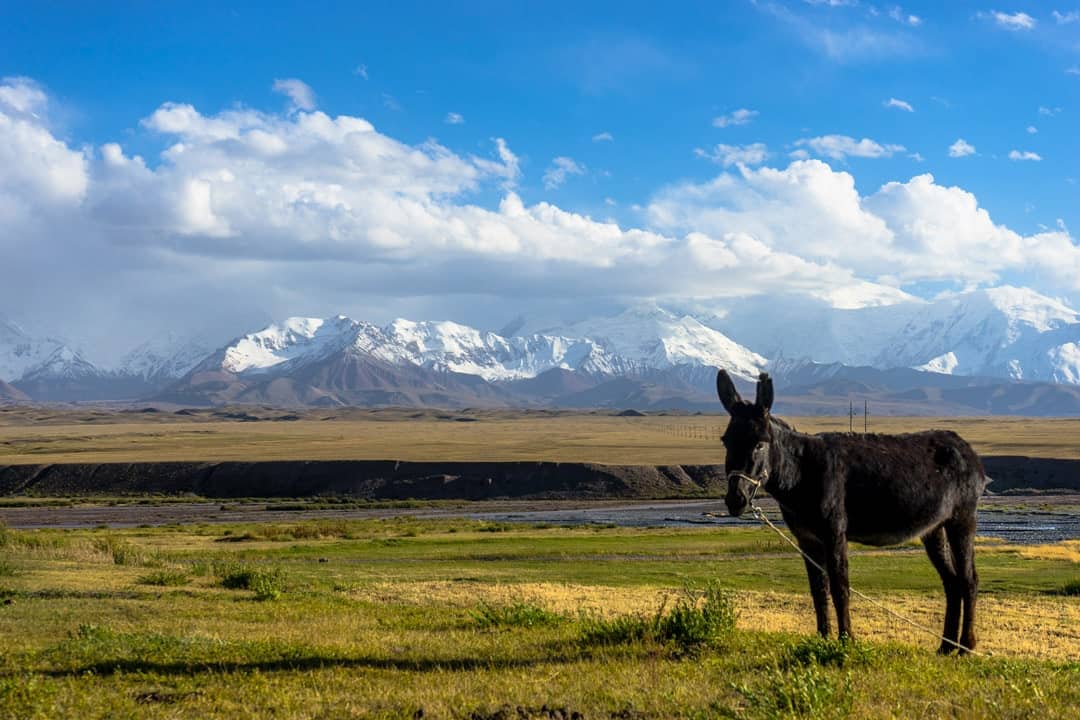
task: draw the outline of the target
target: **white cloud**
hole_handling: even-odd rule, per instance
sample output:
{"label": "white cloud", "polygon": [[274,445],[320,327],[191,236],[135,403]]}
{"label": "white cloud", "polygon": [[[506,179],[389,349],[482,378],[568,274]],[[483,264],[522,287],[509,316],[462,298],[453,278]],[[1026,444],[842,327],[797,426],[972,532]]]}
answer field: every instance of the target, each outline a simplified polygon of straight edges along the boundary
{"label": "white cloud", "polygon": [[914,109],[912,105],[906,101],[895,98],[891,98],[883,103],[885,107],[900,109],[909,112],[914,112]]}
{"label": "white cloud", "polygon": [[738,146],[723,144],[716,145],[710,152],[697,147],[694,151],[696,156],[710,160],[725,167],[736,165],[758,165],[764,162],[770,155],[765,144],[761,143],[755,143],[747,145]]}
{"label": "white cloud", "polygon": [[719,128],[725,128],[731,126],[739,126],[749,124],[755,117],[759,115],[758,111],[748,109],[744,108],[740,108],[727,114],[715,117],[712,121],[713,126]]}
{"label": "white cloud", "polygon": [[615,137],[609,132],[605,131],[596,134],[592,136],[592,142],[613,142]]}
{"label": "white cloud", "polygon": [[1037,21],[1031,16],[1023,12],[1008,13],[994,10],[987,13],[979,13],[980,17],[985,17],[990,19],[1002,28],[1011,31],[1023,31],[1032,30],[1037,26]]}
{"label": "white cloud", "polygon": [[1052,16],[1058,25],[1069,24],[1080,21],[1080,10],[1076,10],[1068,11],[1064,13],[1054,10]]}
{"label": "white cloud", "polygon": [[362,79],[367,80],[369,79],[368,73],[368,69],[366,64],[359,64],[353,69],[353,74],[361,77]]}
{"label": "white cloud", "polygon": [[605,197],[604,200],[605,205],[612,207],[617,206],[618,203],[612,198],[610,197]]}
{"label": "white cloud", "polygon": [[976,153],[976,148],[967,142],[962,138],[958,138],[953,144],[949,146],[948,151],[949,157],[956,158],[965,157]]}
{"label": "white cloud", "polygon": [[890,157],[896,153],[904,151],[904,145],[890,144],[883,145],[868,138],[857,140],[848,136],[834,134],[797,140],[795,145],[799,147],[809,147],[815,154],[837,160],[842,160],[848,157],[875,158]]}
{"label": "white cloud", "polygon": [[1030,151],[1019,151],[1014,149],[1009,152],[1008,158],[1016,161],[1041,161],[1042,157],[1037,153]]}
{"label": "white cloud", "polygon": [[464,118],[461,114],[454,112],[448,112],[445,118],[445,123],[455,125],[464,124],[465,121]]}
{"label": "white cloud", "polygon": [[916,27],[922,24],[922,18],[913,14],[905,13],[899,6],[895,6],[889,10],[889,17],[898,22],[912,27]]}
{"label": "white cloud", "polygon": [[1065,73],[1069,75],[1080,76],[1080,65],[1076,66],[1072,66],[1066,69]]}
{"label": "white cloud", "polygon": [[917,162],[924,162],[925,158],[918,152],[913,152],[907,157],[909,157]]}
{"label": "white cloud", "polygon": [[275,92],[285,95],[290,99],[291,107],[295,110],[309,111],[315,109],[315,97],[312,88],[299,79],[291,78],[287,79],[275,79],[272,88]]}
{"label": "white cloud", "polygon": [[[520,161],[501,137],[482,158],[459,153],[431,141],[412,146],[387,136],[363,118],[298,110],[274,114],[236,108],[206,115],[187,103],[164,103],[142,125],[165,149],[150,163],[115,143],[83,149],[57,138],[41,118],[24,110],[48,105],[9,99],[35,96],[0,82],[0,254],[6,265],[0,307],[29,308],[80,327],[100,326],[100,336],[115,341],[118,332],[138,333],[163,322],[219,323],[229,333],[237,317],[262,319],[268,314],[355,312],[449,312],[449,306],[483,308],[573,302],[586,307],[597,298],[648,296],[736,296],[782,291],[807,293],[845,306],[902,299],[906,287],[929,280],[965,285],[994,282],[1003,274],[1035,273],[1043,283],[1080,290],[1080,254],[1065,228],[1026,237],[993,222],[971,193],[923,175],[862,195],[853,176],[818,160],[797,161],[782,169],[737,164],[706,183],[685,183],[661,189],[641,209],[642,227],[623,227],[541,202],[530,204],[510,189],[520,176]],[[586,169],[571,158],[555,158],[549,171],[564,171],[561,181]],[[506,187],[496,205],[479,206],[477,191]],[[123,317],[124,323],[101,323],[101,318]]]}
{"label": "white cloud", "polygon": [[48,101],[46,93],[38,84],[29,78],[21,77],[5,77],[0,80],[0,108],[5,108],[10,112],[37,116],[45,111]]}
{"label": "white cloud", "polygon": [[545,188],[549,190],[553,190],[563,185],[569,175],[583,175],[586,171],[584,166],[580,164],[571,158],[563,156],[560,156],[553,159],[551,164],[545,172],[542,179]]}
{"label": "white cloud", "polygon": [[881,286],[933,281],[950,281],[964,285],[996,282],[1004,271],[1035,271],[1073,288],[1080,285],[1080,280],[1068,274],[1080,266],[1080,252],[1064,229],[1026,237],[992,221],[988,212],[979,206],[975,196],[961,188],[938,185],[931,174],[918,175],[907,182],[888,182],[874,193],[861,197],[850,174],[834,170],[822,161],[794,161],[787,169],[744,168],[706,183],[676,185],[659,194],[647,209],[652,226],[670,233],[692,229],[712,238],[746,237],[761,245],[771,258],[787,257],[833,272],[842,269]]}
{"label": "white cloud", "polygon": [[1026,132],[1029,134],[1037,134],[1038,132],[1038,128],[1032,125],[1030,125],[1026,128]]}
{"label": "white cloud", "polygon": [[1044,106],[1040,106],[1038,109],[1038,113],[1043,116],[1054,117],[1060,113],[1062,109],[1060,107],[1056,107],[1052,108]]}

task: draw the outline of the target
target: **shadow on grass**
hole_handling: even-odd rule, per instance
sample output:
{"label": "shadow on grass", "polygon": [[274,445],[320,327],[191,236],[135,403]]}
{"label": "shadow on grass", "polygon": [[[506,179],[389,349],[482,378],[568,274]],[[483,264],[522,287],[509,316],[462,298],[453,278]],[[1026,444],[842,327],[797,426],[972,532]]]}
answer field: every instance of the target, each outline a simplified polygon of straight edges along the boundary
{"label": "shadow on grass", "polygon": [[[423,673],[438,672],[464,672],[480,670],[498,670],[559,665],[581,659],[582,655],[567,655],[538,658],[500,658],[478,657],[438,658],[389,658],[370,656],[346,657],[315,655],[310,656],[248,661],[182,661],[166,662],[138,659],[121,659],[97,661],[68,668],[39,670],[34,673],[50,677],[108,676],[116,674],[141,673],[163,676],[191,676],[204,673],[237,673],[306,671],[328,669],[365,669]],[[0,677],[17,673],[0,671]],[[19,670],[17,674],[24,674],[26,670]]]}

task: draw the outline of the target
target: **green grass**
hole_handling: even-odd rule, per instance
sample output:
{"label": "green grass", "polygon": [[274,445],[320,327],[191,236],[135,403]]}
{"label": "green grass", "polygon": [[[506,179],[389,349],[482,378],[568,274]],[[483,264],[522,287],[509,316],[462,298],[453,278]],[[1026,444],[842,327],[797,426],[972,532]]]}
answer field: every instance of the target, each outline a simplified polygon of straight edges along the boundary
{"label": "green grass", "polygon": [[[301,522],[97,530],[0,531],[0,553],[17,572],[0,577],[0,718],[257,718],[400,718],[530,717],[734,718],[1069,717],[1080,704],[1080,666],[1067,646],[1053,650],[1051,638],[1073,636],[1080,598],[1056,593],[1076,571],[1073,561],[1026,559],[1007,546],[979,546],[978,563],[985,590],[980,632],[997,657],[940,658],[933,637],[898,635],[896,624],[856,608],[857,642],[822,641],[813,636],[801,562],[760,530],[500,527],[468,522],[412,519],[349,522],[343,525]],[[882,553],[858,551],[852,557],[852,581],[879,598],[933,609],[926,622],[939,623],[944,599],[924,553],[901,549]],[[802,618],[798,629],[784,628],[781,617]],[[1000,613],[1012,605],[1019,609],[1004,622]],[[216,542],[223,537],[251,536],[241,542]]]}

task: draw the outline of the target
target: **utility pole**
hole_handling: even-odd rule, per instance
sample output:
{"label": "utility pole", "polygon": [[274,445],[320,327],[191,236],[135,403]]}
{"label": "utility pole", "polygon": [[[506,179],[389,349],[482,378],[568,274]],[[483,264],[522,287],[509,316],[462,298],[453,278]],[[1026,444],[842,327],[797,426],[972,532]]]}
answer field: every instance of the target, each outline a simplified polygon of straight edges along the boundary
{"label": "utility pole", "polygon": [[849,399],[849,432],[853,432],[853,418],[854,416],[853,401]]}
{"label": "utility pole", "polygon": [[868,400],[864,399],[864,434],[868,432]]}

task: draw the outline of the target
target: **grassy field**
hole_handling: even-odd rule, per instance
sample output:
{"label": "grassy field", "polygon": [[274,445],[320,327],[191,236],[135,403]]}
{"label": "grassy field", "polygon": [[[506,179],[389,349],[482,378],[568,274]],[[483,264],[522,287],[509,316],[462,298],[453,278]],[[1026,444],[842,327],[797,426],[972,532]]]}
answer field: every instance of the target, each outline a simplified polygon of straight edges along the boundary
{"label": "grassy field", "polygon": [[[165,460],[395,459],[420,461],[481,460],[541,460],[622,464],[710,464],[724,461],[720,438],[727,416],[672,416],[616,417],[606,414],[410,411],[406,410],[274,411],[240,410],[258,422],[224,418],[222,412],[204,411],[197,415],[8,409],[0,409],[0,464],[62,462],[123,462]],[[902,432],[934,428],[954,429],[971,442],[979,453],[1080,459],[1080,419],[984,418],[871,418],[873,431]],[[846,417],[791,418],[799,429],[811,432],[848,429]]]}
{"label": "grassy field", "polygon": [[[932,654],[937,642],[856,599],[853,613],[860,640],[851,646],[816,642],[802,564],[765,530],[566,528],[398,518],[379,521],[339,521],[65,531],[0,531],[0,718],[448,717],[453,718],[876,717],[1074,717],[1080,699],[1080,543],[1018,547],[983,541],[977,550],[982,586],[979,646],[994,657],[941,658]],[[935,629],[941,621],[944,597],[923,552],[914,546],[882,551],[857,549],[852,559],[852,584]]]}

